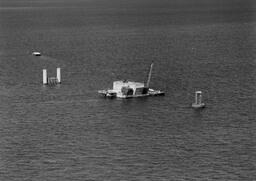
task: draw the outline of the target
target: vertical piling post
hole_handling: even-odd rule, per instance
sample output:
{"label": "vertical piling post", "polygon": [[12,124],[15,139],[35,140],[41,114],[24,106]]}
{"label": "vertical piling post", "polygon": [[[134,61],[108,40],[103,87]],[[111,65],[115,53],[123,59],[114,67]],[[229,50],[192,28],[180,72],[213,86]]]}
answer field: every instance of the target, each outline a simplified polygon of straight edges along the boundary
{"label": "vertical piling post", "polygon": [[58,83],[61,83],[61,68],[57,68],[57,79]]}
{"label": "vertical piling post", "polygon": [[43,69],[43,83],[44,85],[48,84],[47,77],[47,70],[45,69]]}

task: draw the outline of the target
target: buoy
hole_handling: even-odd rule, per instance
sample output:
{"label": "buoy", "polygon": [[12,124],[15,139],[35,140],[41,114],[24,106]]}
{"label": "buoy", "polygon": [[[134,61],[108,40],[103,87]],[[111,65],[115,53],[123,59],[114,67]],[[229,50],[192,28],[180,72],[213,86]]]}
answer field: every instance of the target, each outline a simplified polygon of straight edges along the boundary
{"label": "buoy", "polygon": [[196,91],[195,94],[195,103],[192,104],[192,107],[195,108],[204,108],[205,106],[204,102],[203,104],[202,101],[202,91]]}

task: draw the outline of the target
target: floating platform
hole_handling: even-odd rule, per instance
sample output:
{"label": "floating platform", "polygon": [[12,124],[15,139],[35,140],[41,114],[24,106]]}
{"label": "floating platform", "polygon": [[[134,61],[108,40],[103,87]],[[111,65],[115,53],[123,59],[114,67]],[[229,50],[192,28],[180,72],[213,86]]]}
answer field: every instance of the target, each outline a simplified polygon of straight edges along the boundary
{"label": "floating platform", "polygon": [[158,90],[148,91],[148,93],[144,94],[137,94],[129,95],[125,95],[121,93],[119,93],[113,90],[100,90],[97,92],[105,97],[110,98],[126,98],[124,99],[131,98],[143,97],[154,96],[164,96],[165,94],[165,92]]}
{"label": "floating platform", "polygon": [[115,97],[120,98],[134,98],[138,97],[155,96],[165,95],[165,93],[163,91],[150,89],[149,86],[150,81],[152,72],[153,64],[152,62],[149,72],[147,82],[146,84],[140,82],[128,81],[127,80],[115,81],[113,83],[113,89],[103,90],[99,90],[98,93],[106,97],[113,98]]}
{"label": "floating platform", "polygon": [[116,81],[114,82],[113,83],[113,89],[101,90],[98,91],[98,93],[106,97],[111,98],[135,98],[139,97],[156,96],[162,96],[166,94],[163,91],[151,89],[144,86],[144,83],[129,81]]}
{"label": "floating platform", "polygon": [[113,89],[103,90],[99,90],[98,93],[106,97],[113,98],[117,97],[118,98],[134,98],[138,97],[155,96],[165,95],[165,93],[163,91],[150,89],[149,86],[150,81],[152,72],[153,64],[153,62],[150,67],[150,70],[148,76],[147,83],[145,84],[140,82],[128,81],[127,80],[115,81],[113,83]]}

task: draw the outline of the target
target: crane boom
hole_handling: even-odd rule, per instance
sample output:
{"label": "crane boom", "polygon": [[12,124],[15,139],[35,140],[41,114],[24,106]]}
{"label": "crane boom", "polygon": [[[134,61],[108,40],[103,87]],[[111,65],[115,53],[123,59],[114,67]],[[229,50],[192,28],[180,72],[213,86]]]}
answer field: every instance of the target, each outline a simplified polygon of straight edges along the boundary
{"label": "crane boom", "polygon": [[153,63],[151,63],[150,70],[148,75],[147,84],[146,82],[146,87],[149,88],[150,81],[152,73],[153,65]]}

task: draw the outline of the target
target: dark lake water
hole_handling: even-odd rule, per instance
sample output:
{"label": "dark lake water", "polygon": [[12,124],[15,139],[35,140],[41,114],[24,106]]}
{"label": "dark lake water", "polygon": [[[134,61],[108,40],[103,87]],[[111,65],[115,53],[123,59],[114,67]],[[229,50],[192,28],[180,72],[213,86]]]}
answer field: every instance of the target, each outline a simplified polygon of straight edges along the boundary
{"label": "dark lake water", "polygon": [[[40,181],[63,180],[181,180],[256,180],[256,53],[256,15],[256,3],[252,0],[160,0],[0,0],[0,180],[7,181],[36,180]],[[152,88],[164,90],[167,96],[123,100],[115,99],[109,100],[98,96],[97,90],[112,87],[112,81],[126,79],[143,82],[146,78],[151,61],[155,62],[151,84]],[[62,84],[54,87],[42,86],[42,69],[47,67],[49,76],[55,76],[57,67],[62,67]],[[203,100],[208,107],[203,110],[194,110],[190,107],[194,100],[194,93],[197,89],[203,91]],[[43,56],[37,57],[30,55],[34,51],[40,51]]]}

